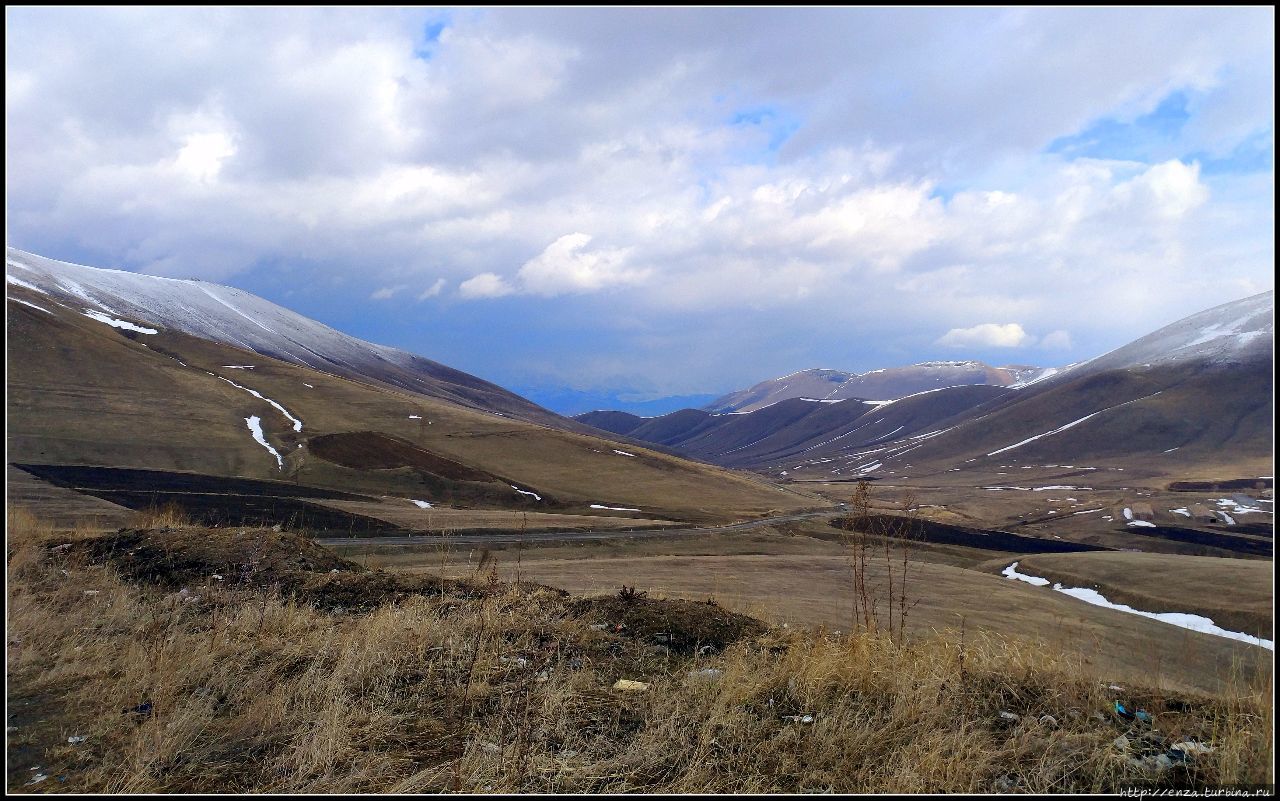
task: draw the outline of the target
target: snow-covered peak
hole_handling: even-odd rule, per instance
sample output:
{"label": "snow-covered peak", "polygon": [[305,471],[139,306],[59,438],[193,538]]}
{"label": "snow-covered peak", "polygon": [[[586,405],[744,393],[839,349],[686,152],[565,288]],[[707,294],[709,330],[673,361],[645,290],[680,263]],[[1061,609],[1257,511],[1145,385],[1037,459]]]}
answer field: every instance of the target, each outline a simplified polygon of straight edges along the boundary
{"label": "snow-covered peak", "polygon": [[1191,315],[1086,363],[1080,367],[1092,371],[1195,361],[1218,363],[1240,362],[1271,357],[1274,339],[1274,291],[1267,292],[1231,302]]}
{"label": "snow-covered peak", "polygon": [[561,420],[524,399],[491,384],[406,351],[370,343],[344,333],[243,290],[200,280],[167,278],[119,270],[98,268],[61,262],[8,247],[6,254],[6,273],[11,285],[28,289],[92,318],[131,321],[144,327],[180,332],[337,375],[380,380],[414,391],[491,411],[495,409],[527,419],[558,424]]}

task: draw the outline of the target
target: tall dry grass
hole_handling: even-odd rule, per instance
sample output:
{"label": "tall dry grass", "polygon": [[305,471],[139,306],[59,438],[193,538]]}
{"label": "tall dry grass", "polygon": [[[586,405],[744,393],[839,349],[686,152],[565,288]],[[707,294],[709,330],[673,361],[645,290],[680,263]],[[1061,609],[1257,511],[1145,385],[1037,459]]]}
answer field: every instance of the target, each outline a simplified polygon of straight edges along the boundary
{"label": "tall dry grass", "polygon": [[[113,570],[49,548],[59,537],[25,517],[15,537],[9,515],[9,701],[28,712],[11,736],[34,751],[59,789],[101,792],[421,792],[435,791],[642,792],[856,792],[1107,791],[1172,782],[1132,766],[1111,742],[1123,729],[1097,716],[1110,707],[1111,695],[1070,663],[1037,649],[996,638],[895,642],[880,632],[847,635],[775,630],[719,654],[685,658],[596,630],[551,590],[493,584],[485,597],[433,592],[364,614],[331,613],[209,578],[175,591],[127,583]],[[1216,747],[1187,781],[1202,784],[1269,781],[1272,745],[1269,688],[1240,686],[1226,699],[1193,699],[1192,711],[1158,713],[1156,725],[1167,735],[1201,738]],[[651,682],[648,693],[623,693],[609,689],[619,677]],[[1162,700],[1135,688],[1132,693],[1156,710]]]}

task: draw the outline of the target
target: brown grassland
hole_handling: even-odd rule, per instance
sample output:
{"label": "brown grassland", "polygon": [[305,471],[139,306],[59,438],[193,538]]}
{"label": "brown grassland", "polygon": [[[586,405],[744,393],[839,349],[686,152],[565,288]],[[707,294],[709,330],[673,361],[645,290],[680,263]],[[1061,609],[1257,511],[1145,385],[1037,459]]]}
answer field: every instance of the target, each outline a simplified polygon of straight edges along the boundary
{"label": "brown grassland", "polygon": [[[10,790],[126,792],[725,791],[1115,791],[1127,787],[1210,786],[1273,782],[1270,676],[1242,677],[1212,695],[1127,682],[1121,691],[1076,660],[1013,638],[970,631],[964,637],[890,636],[884,631],[773,628],[713,602],[663,600],[626,591],[586,600],[540,584],[502,582],[490,554],[481,554],[461,578],[367,570],[287,531],[192,528],[162,509],[146,528],[111,534],[60,531],[12,509],[7,519],[9,768]],[[1152,764],[1171,744],[1191,740],[1213,749],[1162,771]],[[1116,697],[1153,715],[1153,723],[1126,722],[1112,713]],[[650,685],[637,692],[611,689],[620,678]]]}

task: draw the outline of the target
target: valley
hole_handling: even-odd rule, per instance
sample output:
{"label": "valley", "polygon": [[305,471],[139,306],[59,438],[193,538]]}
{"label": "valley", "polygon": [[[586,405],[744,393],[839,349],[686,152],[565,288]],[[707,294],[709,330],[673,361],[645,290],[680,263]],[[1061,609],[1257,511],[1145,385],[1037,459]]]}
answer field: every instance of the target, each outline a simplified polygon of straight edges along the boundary
{"label": "valley", "polygon": [[[10,508],[37,516],[52,538],[76,541],[137,529],[163,540],[195,526],[249,543],[265,529],[300,534],[393,588],[479,581],[549,585],[579,596],[602,598],[630,592],[659,604],[697,602],[783,630],[839,637],[882,631],[902,642],[962,647],[970,638],[990,638],[1071,661],[1073,674],[1104,686],[1116,681],[1170,693],[1219,695],[1268,680],[1272,669],[1273,486],[1269,448],[1271,384],[1257,336],[1234,336],[1246,349],[1194,349],[1176,369],[1154,370],[1144,343],[1072,369],[965,373],[971,363],[916,366],[894,377],[912,392],[889,399],[778,397],[776,385],[726,401],[738,411],[686,410],[651,419],[610,411],[563,419],[454,372],[444,388],[354,361],[349,337],[323,367],[291,354],[323,352],[312,325],[211,286],[170,281],[145,304],[128,299],[147,279],[112,284],[79,267],[72,292],[55,263],[10,253],[23,277],[9,286],[10,393],[7,480]],[[164,311],[202,296],[246,318],[230,301],[289,324],[288,347],[234,335],[230,317],[217,324]],[[835,388],[873,386],[854,374],[817,375]],[[1231,309],[1189,326],[1194,335],[1239,312]],[[960,373],[968,383],[919,390],[925,382]],[[1235,390],[1206,404],[1210,389],[1226,382]],[[1177,352],[1167,333],[1156,332],[1160,347]]]}

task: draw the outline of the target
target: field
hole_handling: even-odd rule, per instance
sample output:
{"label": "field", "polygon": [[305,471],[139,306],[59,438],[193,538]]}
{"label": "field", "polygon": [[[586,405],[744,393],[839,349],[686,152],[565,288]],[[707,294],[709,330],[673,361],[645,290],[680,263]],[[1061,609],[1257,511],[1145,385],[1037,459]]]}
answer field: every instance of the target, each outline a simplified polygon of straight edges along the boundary
{"label": "field", "polygon": [[[495,546],[493,551],[502,577],[537,581],[582,594],[610,593],[627,584],[655,597],[706,599],[777,624],[849,631],[852,625],[853,595],[850,546],[841,541],[844,535],[821,523],[805,523],[780,531],[665,539],[655,536],[568,545]],[[1049,651],[1075,655],[1098,674],[1174,688],[1219,691],[1229,680],[1234,665],[1250,675],[1270,672],[1271,654],[1256,647],[1085,604],[1067,596],[999,577],[991,552],[958,546],[914,546],[907,569],[908,631],[919,638],[941,632],[956,638],[959,630],[988,631],[1037,643]],[[1253,610],[1252,623],[1270,625],[1270,616],[1257,608],[1257,598],[1270,598],[1270,563],[1233,560],[1200,560],[1187,570],[1201,576],[1181,593],[1153,599],[1141,608],[1150,611],[1219,611],[1240,599]],[[440,571],[441,542],[416,547],[334,546],[340,554],[369,566],[412,574]],[[878,543],[868,572],[884,618],[889,604],[884,597],[891,568],[900,580],[903,550],[893,545],[887,562]],[[449,552],[447,571],[460,576],[472,569],[483,548],[470,545]],[[1030,565],[1090,556],[1100,565],[1112,557],[1138,554],[1037,555],[1023,560]],[[1219,582],[1236,585],[1229,598],[1215,588]],[[1003,557],[1001,569],[1022,556]]]}
{"label": "field", "polygon": [[[161,528],[103,536],[91,531],[59,532],[23,514],[9,514],[8,787],[11,791],[114,792],[1117,792],[1126,787],[1175,788],[1273,782],[1270,683],[1239,675],[1215,697],[1143,681],[1114,685],[1106,672],[1050,650],[971,630],[963,640],[920,636],[890,639],[884,631],[830,632],[772,628],[706,600],[674,601],[615,591],[599,598],[577,598],[535,583],[505,584],[483,558],[461,579],[366,570],[286,531],[191,528],[172,518]],[[759,535],[738,539],[739,548],[790,551],[798,559],[805,536]],[[1123,720],[1113,712],[1116,699],[1152,715],[1151,724]],[[647,551],[591,564],[696,556],[662,557]]]}

